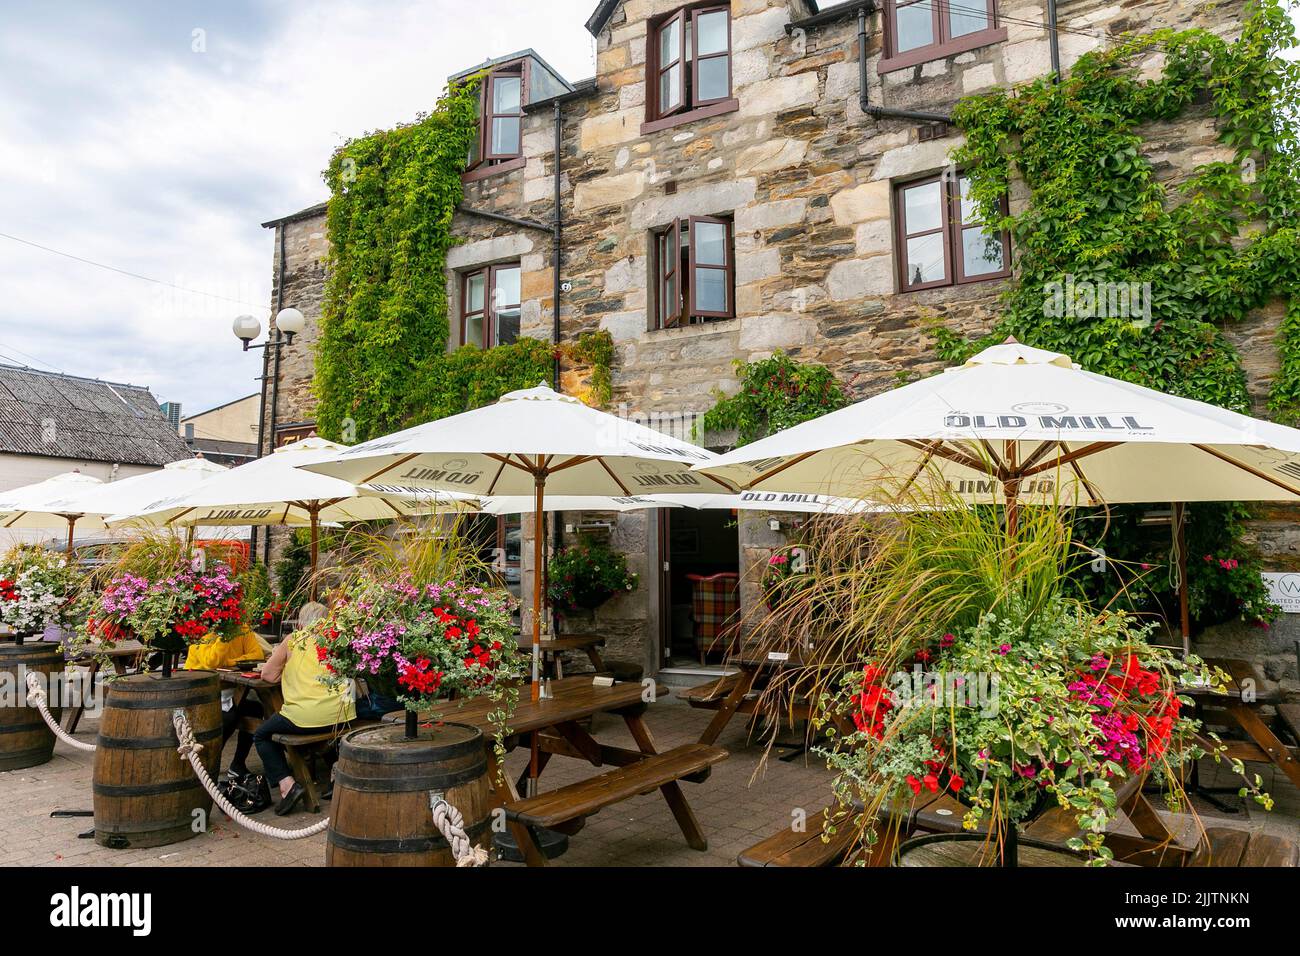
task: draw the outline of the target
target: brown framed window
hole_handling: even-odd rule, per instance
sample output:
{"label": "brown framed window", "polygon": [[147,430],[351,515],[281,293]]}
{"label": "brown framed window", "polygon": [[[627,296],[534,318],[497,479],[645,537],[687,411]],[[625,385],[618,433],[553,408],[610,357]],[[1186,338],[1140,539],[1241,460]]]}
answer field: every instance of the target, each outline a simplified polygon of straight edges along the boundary
{"label": "brown framed window", "polygon": [[479,105],[479,128],[477,137],[471,145],[466,172],[486,174],[500,167],[515,168],[522,164],[522,142],[523,106],[527,102],[529,77],[527,61],[516,61],[496,68],[482,80],[477,93]]}
{"label": "brown framed window", "polygon": [[515,342],[519,336],[521,309],[521,268],[518,262],[486,267],[464,275],[462,286],[462,308],[461,343],[484,348]]}
{"label": "brown framed window", "polygon": [[1006,37],[1006,30],[997,26],[996,0],[885,0],[883,14],[886,54],[877,67],[881,73],[903,68],[998,42]]}
{"label": "brown framed window", "polygon": [[732,94],[731,21],[730,6],[713,3],[681,9],[651,24],[648,36],[647,69],[648,84],[646,124],[643,133],[739,108]]}
{"label": "brown framed window", "polygon": [[671,328],[686,324],[734,317],[735,268],[733,226],[730,220],[713,217],[690,217],[677,220],[653,234],[655,293],[652,329]]}
{"label": "brown framed window", "polygon": [[942,174],[895,185],[895,208],[900,290],[907,291],[1007,277],[1011,273],[1009,239],[1004,231],[993,230],[981,221],[970,195],[970,182],[967,176]]}

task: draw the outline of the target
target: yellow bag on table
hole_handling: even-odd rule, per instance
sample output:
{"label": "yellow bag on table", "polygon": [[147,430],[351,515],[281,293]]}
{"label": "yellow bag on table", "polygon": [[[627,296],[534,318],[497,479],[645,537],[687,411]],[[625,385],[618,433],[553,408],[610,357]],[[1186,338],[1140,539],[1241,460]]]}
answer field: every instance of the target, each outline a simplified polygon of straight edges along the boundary
{"label": "yellow bag on table", "polygon": [[232,640],[226,642],[215,636],[211,637],[204,641],[190,646],[185,665],[186,670],[215,670],[221,668],[231,668],[241,661],[264,661],[267,656],[259,637],[245,624]]}

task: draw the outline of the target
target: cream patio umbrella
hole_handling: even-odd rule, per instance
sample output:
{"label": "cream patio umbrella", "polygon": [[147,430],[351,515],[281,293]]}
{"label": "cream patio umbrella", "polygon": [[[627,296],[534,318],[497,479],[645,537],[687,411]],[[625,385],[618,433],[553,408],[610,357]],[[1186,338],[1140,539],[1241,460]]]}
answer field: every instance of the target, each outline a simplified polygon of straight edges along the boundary
{"label": "cream patio umbrella", "polygon": [[447,511],[478,510],[474,500],[464,495],[401,489],[405,494],[363,491],[346,481],[302,470],[301,466],[345,452],[348,447],[319,438],[309,438],[276,450],[273,454],[213,475],[184,493],[154,502],[132,513],[110,516],[109,527],[266,526],[310,527],[311,535],[312,594],[314,598],[321,523],[342,524],[361,521],[409,518]]}
{"label": "cream patio umbrella", "polygon": [[[305,468],[366,486],[382,479],[412,486],[484,496],[531,496],[534,500],[533,651],[531,699],[539,698],[542,570],[545,564],[545,501],[547,494],[631,497],[654,490],[699,493],[717,489],[731,490],[724,481],[691,471],[692,464],[713,462],[714,453],[601,411],[543,385],[506,394],[494,404],[429,423],[362,444]],[[538,771],[537,735],[533,736],[529,779],[535,781]]]}
{"label": "cream patio umbrella", "polygon": [[66,528],[67,535],[66,552],[71,555],[74,529],[78,522],[84,522],[83,529],[104,530],[103,514],[87,512],[81,501],[88,491],[104,486],[102,480],[75,470],[52,477],[41,482],[0,493],[0,529],[28,530],[61,529]]}

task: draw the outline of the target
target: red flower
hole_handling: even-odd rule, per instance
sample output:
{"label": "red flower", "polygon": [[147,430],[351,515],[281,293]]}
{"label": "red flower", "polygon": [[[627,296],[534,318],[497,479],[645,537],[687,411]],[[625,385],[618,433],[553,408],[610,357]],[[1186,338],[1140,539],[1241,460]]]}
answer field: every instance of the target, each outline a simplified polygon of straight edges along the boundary
{"label": "red flower", "polygon": [[948,786],[955,792],[960,791],[964,786],[964,782],[962,778],[954,774],[951,776]]}

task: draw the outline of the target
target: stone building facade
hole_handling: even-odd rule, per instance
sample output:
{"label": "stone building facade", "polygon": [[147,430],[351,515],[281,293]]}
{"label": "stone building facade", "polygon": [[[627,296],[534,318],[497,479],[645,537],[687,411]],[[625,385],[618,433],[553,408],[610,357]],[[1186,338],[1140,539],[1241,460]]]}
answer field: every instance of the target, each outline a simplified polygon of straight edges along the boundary
{"label": "stone building facade", "polygon": [[[960,175],[948,158],[962,137],[943,117],[963,95],[1048,75],[1055,54],[1065,72],[1084,53],[1128,30],[1199,26],[1231,37],[1240,26],[1244,3],[1189,4],[1174,0],[1060,0],[1055,51],[1041,0],[964,0],[934,7],[897,0],[819,5],[808,0],[603,0],[586,25],[597,41],[597,75],[545,98],[517,96],[510,77],[537,69],[530,50],[488,65],[504,84],[486,89],[484,157],[517,140],[517,156],[482,162],[466,174],[464,203],[453,227],[463,241],[448,258],[452,346],[462,343],[464,313],[474,313],[469,339],[482,330],[467,282],[484,282],[491,302],[496,267],[518,270],[518,331],[550,341],[557,327],[553,259],[557,188],[561,223],[559,337],[569,342],[588,329],[606,329],[616,342],[612,401],[619,411],[687,427],[723,394],[735,392],[734,360],[754,361],[782,349],[798,359],[826,364],[861,398],[940,369],[926,326],[935,321],[967,334],[991,327],[1005,282],[1005,250],[974,221],[930,228],[960,206]],[[570,627],[598,629],[608,637],[612,655],[635,660],[651,671],[688,655],[671,634],[682,605],[681,582],[661,570],[679,551],[724,536],[735,548],[731,568],[745,575],[742,604],[755,601],[754,562],[783,541],[791,521],[743,513],[729,525],[667,530],[681,523],[660,511],[610,516],[612,544],[627,552],[642,585]],[[325,249],[322,208],[270,224],[285,241],[284,302],[317,319]],[[1173,183],[1200,164],[1225,157],[1210,119],[1193,111],[1185,119],[1145,131],[1149,154],[1162,178]],[[1262,397],[1277,363],[1271,341],[1278,315],[1266,313],[1230,333],[1241,347],[1255,394]],[[293,349],[281,370],[281,420],[311,420],[308,349]],[[1259,532],[1284,568],[1299,560],[1289,518],[1282,514]],[[515,319],[512,285],[504,294],[510,335]],[[1025,197],[1014,189],[1007,200],[1014,211]]]}

